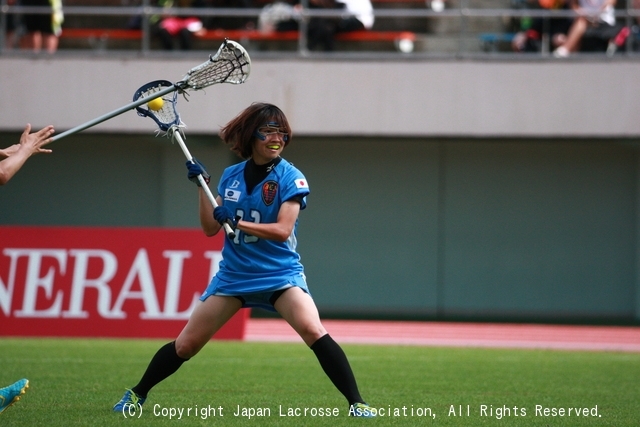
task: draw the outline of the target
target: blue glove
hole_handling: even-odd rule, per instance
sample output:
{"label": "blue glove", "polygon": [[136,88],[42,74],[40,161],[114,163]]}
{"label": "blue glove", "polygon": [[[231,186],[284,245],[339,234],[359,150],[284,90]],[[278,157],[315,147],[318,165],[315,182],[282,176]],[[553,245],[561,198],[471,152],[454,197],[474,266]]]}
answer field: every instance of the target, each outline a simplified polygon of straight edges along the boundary
{"label": "blue glove", "polygon": [[226,206],[217,206],[213,212],[214,219],[222,225],[226,223],[234,230],[236,229],[238,223],[239,217],[235,217],[230,209]]}
{"label": "blue glove", "polygon": [[197,160],[193,157],[193,164],[191,161],[187,161],[186,164],[188,171],[188,179],[195,183],[200,187],[201,185],[197,175],[202,175],[206,183],[209,184],[210,180],[210,176],[205,169],[204,165],[203,165]]}

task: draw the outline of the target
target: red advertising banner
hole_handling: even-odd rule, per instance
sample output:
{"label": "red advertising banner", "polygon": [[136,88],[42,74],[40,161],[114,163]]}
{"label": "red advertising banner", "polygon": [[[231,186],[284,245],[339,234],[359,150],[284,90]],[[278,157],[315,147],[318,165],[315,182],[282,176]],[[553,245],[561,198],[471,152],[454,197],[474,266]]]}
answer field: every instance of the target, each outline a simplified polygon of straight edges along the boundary
{"label": "red advertising banner", "polygon": [[[175,338],[180,333],[199,297],[218,268],[223,240],[222,233],[209,239],[198,229],[63,227],[26,227],[0,226],[0,336],[128,337]],[[217,339],[243,339],[249,309],[242,309],[213,337]]]}

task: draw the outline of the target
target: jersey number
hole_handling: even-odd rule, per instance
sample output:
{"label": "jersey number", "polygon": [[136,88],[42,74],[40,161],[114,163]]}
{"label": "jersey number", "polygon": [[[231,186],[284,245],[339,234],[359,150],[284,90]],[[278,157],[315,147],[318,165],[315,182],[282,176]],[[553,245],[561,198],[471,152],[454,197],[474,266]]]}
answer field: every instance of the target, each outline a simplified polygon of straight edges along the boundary
{"label": "jersey number", "polygon": [[[244,244],[245,243],[254,243],[260,240],[258,237],[247,234],[238,230],[237,229],[236,235],[233,241],[236,244],[240,244],[240,235],[242,234]],[[250,211],[250,215],[252,222],[257,223],[261,223],[261,215],[259,211],[252,209]],[[240,217],[241,220],[249,221],[249,219],[245,219],[244,211],[240,209],[236,209],[236,216]]]}

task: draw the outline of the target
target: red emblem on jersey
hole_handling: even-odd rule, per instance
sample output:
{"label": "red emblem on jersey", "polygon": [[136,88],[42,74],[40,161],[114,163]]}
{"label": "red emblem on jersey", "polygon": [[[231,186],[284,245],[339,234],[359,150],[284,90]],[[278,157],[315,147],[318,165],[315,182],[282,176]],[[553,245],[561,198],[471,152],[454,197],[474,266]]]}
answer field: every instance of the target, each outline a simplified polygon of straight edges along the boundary
{"label": "red emblem on jersey", "polygon": [[271,205],[274,201],[277,193],[278,185],[277,181],[268,181],[263,184],[262,189],[262,197],[263,201],[267,206]]}

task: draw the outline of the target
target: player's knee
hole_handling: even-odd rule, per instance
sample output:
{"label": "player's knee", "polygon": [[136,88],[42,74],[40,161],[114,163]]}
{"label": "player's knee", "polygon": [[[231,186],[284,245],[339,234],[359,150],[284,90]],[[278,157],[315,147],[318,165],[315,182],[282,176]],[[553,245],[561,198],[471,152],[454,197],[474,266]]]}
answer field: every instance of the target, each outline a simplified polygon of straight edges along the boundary
{"label": "player's knee", "polygon": [[197,343],[193,341],[187,340],[177,340],[175,344],[176,353],[180,358],[185,359],[189,359],[196,355],[202,347],[202,346]]}
{"label": "player's knee", "polygon": [[299,333],[301,337],[306,344],[310,346],[316,341],[323,336],[327,334],[327,332],[322,325],[308,325],[301,329]]}

